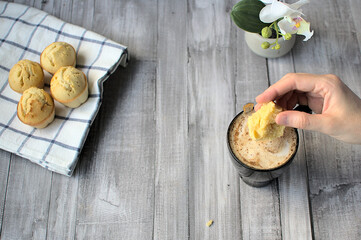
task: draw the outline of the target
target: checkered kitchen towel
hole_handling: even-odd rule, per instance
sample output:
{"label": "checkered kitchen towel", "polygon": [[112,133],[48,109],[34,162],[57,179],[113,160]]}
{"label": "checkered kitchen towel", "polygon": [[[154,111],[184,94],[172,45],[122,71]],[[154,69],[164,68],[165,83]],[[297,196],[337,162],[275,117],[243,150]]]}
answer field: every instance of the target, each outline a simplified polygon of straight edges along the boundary
{"label": "checkered kitchen towel", "polygon": [[[0,148],[16,154],[55,172],[70,176],[73,172],[90,127],[99,109],[103,92],[102,84],[119,65],[125,66],[128,61],[127,48],[104,37],[80,27],[65,22],[37,9],[22,5],[11,3],[0,2]],[[8,74],[13,65],[22,59],[28,59],[33,61],[40,62],[40,55],[44,48],[55,41],[63,41],[69,43],[77,50],[77,68],[81,70],[86,74],[89,85],[89,98],[86,103],[75,109],[68,108],[56,102],[56,114],[54,122],[44,129],[36,129],[21,123],[17,117],[16,108],[21,95],[13,91],[8,84]],[[48,81],[52,77],[44,71],[45,77]],[[46,86],[45,91],[50,89]]]}

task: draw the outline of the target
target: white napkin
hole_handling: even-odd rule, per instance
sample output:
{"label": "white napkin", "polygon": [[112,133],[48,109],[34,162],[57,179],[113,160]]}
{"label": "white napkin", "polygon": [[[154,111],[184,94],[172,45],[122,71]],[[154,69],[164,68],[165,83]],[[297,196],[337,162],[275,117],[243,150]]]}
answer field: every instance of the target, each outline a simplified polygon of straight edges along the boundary
{"label": "white napkin", "polygon": [[[90,127],[100,107],[103,91],[102,84],[119,65],[126,66],[129,56],[126,47],[85,29],[65,22],[40,10],[23,5],[5,2],[0,2],[0,148],[28,159],[52,171],[69,176],[71,175],[75,167]],[[77,68],[84,72],[87,77],[89,86],[89,99],[77,109],[70,109],[56,102],[56,114],[55,119],[50,125],[43,129],[36,129],[22,123],[17,117],[17,104],[22,94],[14,92],[8,85],[8,74],[13,65],[22,59],[28,59],[39,63],[41,53],[45,47],[56,41],[63,41],[69,43],[77,50]],[[44,71],[45,77],[48,81],[52,76]],[[49,90],[48,85],[45,90]]]}

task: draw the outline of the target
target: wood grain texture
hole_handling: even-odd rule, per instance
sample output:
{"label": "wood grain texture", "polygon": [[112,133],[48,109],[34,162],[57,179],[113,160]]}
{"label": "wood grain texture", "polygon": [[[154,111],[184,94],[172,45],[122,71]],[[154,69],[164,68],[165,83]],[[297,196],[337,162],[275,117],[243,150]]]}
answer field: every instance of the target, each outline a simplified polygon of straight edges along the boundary
{"label": "wood grain texture", "polygon": [[92,30],[122,44],[127,46],[132,59],[151,61],[156,61],[158,32],[157,23],[158,15],[159,13],[157,7],[158,4],[156,0],[142,1],[143,0],[123,1],[110,1],[96,0],[94,8],[94,18],[92,22]]}
{"label": "wood grain texture", "polygon": [[306,161],[305,157],[306,153],[303,132],[298,129],[300,141],[297,154],[289,170],[282,175],[279,179],[280,204],[281,212],[282,235],[284,239],[313,239],[313,235],[312,220],[310,214],[310,207],[308,185],[308,177]]}
{"label": "wood grain texture", "polygon": [[[146,2],[138,1],[107,1],[96,1],[94,18],[92,30],[128,45],[132,58],[131,63],[126,70],[120,69],[105,83],[104,90],[105,94],[101,110],[98,117],[98,130],[94,136],[97,148],[90,158],[94,160],[89,163],[89,159],[82,161],[85,172],[80,172],[80,178],[78,194],[77,221],[75,237],[81,239],[146,239],[153,235],[154,227],[154,186],[156,146],[153,139],[156,135],[155,114],[155,96],[156,62],[152,61],[154,57],[154,50],[157,44],[156,39],[156,32],[157,26],[150,24],[156,21],[156,5],[151,1]],[[138,36],[139,33],[145,33],[142,37]],[[152,34],[146,35],[147,30]]]}
{"label": "wood grain texture", "polygon": [[[361,222],[359,216],[361,207],[360,194],[359,195],[361,170],[360,166],[361,152],[360,146],[342,143],[327,136],[313,132],[305,132],[305,142],[310,191],[311,211],[313,222],[315,239],[359,239]],[[332,1],[314,1],[312,6],[308,6],[303,10],[308,12],[309,18],[315,31],[315,36],[305,44],[298,44],[295,49],[295,64],[297,72],[324,73],[332,73],[337,75],[355,92],[360,96],[360,47],[358,43],[356,32],[360,32],[357,27],[359,23],[355,22],[351,10],[350,2]],[[322,14],[318,10],[322,8]],[[332,12],[334,14],[323,14]]]}
{"label": "wood grain texture", "polygon": [[186,22],[184,19],[187,13],[187,6],[185,1],[164,1],[158,3],[158,17],[157,21],[158,31],[157,58],[156,105],[156,123],[157,130],[156,139],[157,147],[155,167],[155,174],[154,239],[185,239],[189,236],[188,227],[188,173],[189,163],[187,145],[188,138],[187,93],[187,61]]}
{"label": "wood grain texture", "polygon": [[351,30],[352,35],[353,34],[356,34],[359,48],[361,45],[361,30],[358,28],[355,27],[359,25],[357,24],[361,22],[361,16],[358,12],[358,8],[359,8],[360,1],[355,1],[349,0],[350,8],[351,15],[353,19],[354,26],[355,28]]}
{"label": "wood grain texture", "polygon": [[6,197],[7,186],[9,173],[9,168],[11,160],[11,154],[5,151],[1,150],[0,151],[0,233],[2,228],[3,223],[4,205],[5,205]]}
{"label": "wood grain texture", "polygon": [[[136,0],[61,0],[14,0],[18,2],[41,9],[63,20],[86,28],[128,46],[132,60],[126,69],[119,68],[104,85],[104,99],[99,113],[91,128],[74,175],[70,178],[55,174],[15,155],[0,150],[0,239],[9,239],[358,239],[361,234],[361,147],[343,143],[316,132],[300,131],[300,146],[296,157],[288,172],[265,188],[248,187],[238,176],[229,158],[225,140],[228,124],[245,103],[254,101],[255,97],[288,72],[333,73],[339,76],[352,90],[361,95],[360,41],[361,31],[358,27],[360,20],[361,0],[312,1],[301,8],[316,34],[306,43],[299,36],[291,54],[278,59],[264,59],[253,54],[245,44],[243,32],[233,24],[229,15],[235,0],[199,0],[177,1],[155,0],[146,1]],[[211,227],[205,225],[210,219],[214,221]]]}
{"label": "wood grain texture", "polygon": [[5,206],[1,236],[2,239],[46,239],[48,219],[52,173],[40,167],[39,166],[14,155],[13,155],[11,163],[7,189]]}
{"label": "wood grain texture", "polygon": [[[190,239],[240,239],[240,232],[239,183],[238,177],[229,158],[226,145],[226,132],[229,122],[234,114],[234,96],[233,92],[235,52],[230,40],[233,35],[229,13],[232,3],[225,1],[191,1],[189,5],[188,26],[188,35],[187,33],[189,61],[188,65],[189,123],[190,181],[190,199],[189,203],[190,213]],[[214,220],[213,225],[208,228],[205,224],[210,220]]]}
{"label": "wood grain texture", "polygon": [[155,102],[154,95],[155,64],[151,62],[134,61],[126,70],[122,69],[106,82],[104,91],[108,93],[104,98],[103,104],[97,121],[99,129],[95,135],[96,141],[95,148],[89,158],[82,160],[80,165],[77,213],[76,238],[85,239],[97,239],[101,238],[112,239],[145,239],[152,235],[153,230],[155,145],[151,140],[155,134],[154,109]]}
{"label": "wood grain texture", "polygon": [[[281,229],[281,225],[279,201],[279,195],[277,181],[273,181],[270,185],[260,188],[250,187],[240,179],[240,201],[241,213],[242,235],[242,239],[281,239],[282,234]],[[239,29],[235,29],[237,32],[237,50],[236,73],[236,83],[235,88],[236,98],[236,113],[241,112],[244,104],[248,102],[254,102],[255,97],[264,91],[269,85],[267,69],[267,62],[264,58],[257,56],[248,49],[244,40],[244,33]]]}
{"label": "wood grain texture", "polygon": [[96,11],[94,5],[95,7],[95,0],[80,0],[76,1],[72,1],[71,17],[67,19],[73,24],[78,25],[83,27],[86,29],[93,29],[95,21],[94,18],[94,14]]}
{"label": "wood grain texture", "polygon": [[[306,156],[304,139],[302,130],[298,130],[299,134],[299,147],[295,158],[288,171],[283,174],[278,180],[280,201],[280,209],[282,233],[283,239],[303,239],[301,240],[312,239],[313,234],[310,213],[310,208],[308,184],[308,178],[307,165],[305,157]],[[281,58],[272,59],[268,59],[267,63],[269,79],[271,86],[289,72],[294,72],[293,51]],[[302,37],[293,36],[297,38],[297,45],[302,44],[301,39]]]}

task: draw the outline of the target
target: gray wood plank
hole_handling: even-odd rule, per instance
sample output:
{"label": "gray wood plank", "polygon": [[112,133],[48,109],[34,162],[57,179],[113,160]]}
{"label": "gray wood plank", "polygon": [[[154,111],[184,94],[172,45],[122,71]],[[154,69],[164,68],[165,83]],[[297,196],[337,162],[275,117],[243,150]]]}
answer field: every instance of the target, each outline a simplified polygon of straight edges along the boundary
{"label": "gray wood plank", "polygon": [[98,118],[99,129],[96,133],[96,145],[88,159],[83,159],[79,167],[79,180],[76,233],[76,238],[85,239],[97,239],[101,238],[112,239],[147,239],[153,233],[154,179],[155,144],[152,140],[155,135],[154,109],[155,101],[155,64],[152,62],[134,61],[125,69],[121,69],[105,83],[103,104]]}
{"label": "gray wood plank", "polygon": [[[305,132],[306,157],[308,166],[311,206],[315,239],[358,239],[360,235],[360,229],[361,221],[359,217],[361,208],[360,189],[361,167],[360,169],[361,147],[343,143],[322,134],[314,132]],[[297,72],[326,73],[335,73],[360,96],[360,48],[355,32],[359,32],[357,28],[359,22],[355,22],[350,11],[351,7],[357,9],[361,5],[351,6],[349,2],[327,1],[317,1],[304,8],[309,20],[315,30],[315,35],[310,41],[295,48],[295,53],[298,57],[294,59]],[[331,14],[320,14],[319,9],[326,13]]]}
{"label": "gray wood plank", "polygon": [[[156,21],[156,4],[151,1],[144,2],[140,1],[107,1],[95,1],[95,9],[92,30],[107,37],[120,42],[133,48],[129,49],[132,59],[127,69],[118,70],[104,85],[104,99],[98,119],[99,125],[95,138],[97,139],[96,148],[89,160],[82,161],[79,175],[76,238],[85,239],[97,239],[101,238],[118,239],[147,239],[153,234],[154,208],[154,198],[155,126],[154,120],[156,64],[152,61],[156,42],[156,25],[152,24]],[[152,33],[141,37],[136,34],[146,32]]]}
{"label": "gray wood plank", "polygon": [[50,196],[52,173],[49,171],[17,156],[13,155],[11,163],[7,189],[5,206],[1,236],[4,239],[46,239],[48,219]]}
{"label": "gray wood plank", "polygon": [[[358,22],[359,24],[361,21],[361,15],[359,14],[361,1],[359,0],[351,0],[349,1],[350,7],[350,11],[353,19],[354,25],[354,26],[358,26]],[[361,30],[358,28],[353,28],[351,32],[356,34],[358,43],[359,48],[361,45]]]}
{"label": "gray wood plank", "polygon": [[53,174],[52,182],[51,183],[49,211],[47,230],[47,239],[60,239],[58,240],[67,239],[73,239],[75,234],[77,202],[78,182],[79,177],[76,173],[71,177],[66,177],[59,174]]}
{"label": "gray wood plank", "polygon": [[25,4],[42,10],[46,12],[52,13],[54,8],[54,2],[56,1],[50,0],[51,1],[37,0],[33,0],[31,1],[27,0]]}
{"label": "gray wood plank", "polygon": [[[226,1],[189,1],[187,38],[188,44],[188,94],[190,170],[189,191],[190,239],[239,239],[241,235],[239,196],[239,178],[229,158],[226,143],[226,133],[228,125],[235,113],[234,92],[235,51],[234,32],[231,23],[229,12],[231,8],[231,3]],[[214,224],[208,228],[205,224],[210,220],[214,220]]]}
{"label": "gray wood plank", "polygon": [[94,1],[96,0],[78,0],[76,1],[72,1],[72,5],[71,18],[68,18],[71,23],[77,25],[84,27],[84,28],[89,30],[93,29],[93,24],[97,22],[94,21],[94,12],[96,11],[94,7]]}
{"label": "gray wood plank", "polygon": [[134,58],[140,60],[156,60],[157,52],[156,43],[157,37],[157,13],[157,1],[155,0],[144,1],[140,0],[132,1],[110,1],[96,0],[94,6],[95,11],[92,25],[92,29],[98,33],[127,46],[132,59]]}
{"label": "gray wood plank", "polygon": [[[240,179],[240,201],[241,213],[242,235],[242,239],[281,239],[282,234],[280,213],[278,185],[277,181],[273,181],[270,185],[260,188],[249,187]],[[267,63],[266,59],[258,56],[251,52],[244,40],[244,34],[242,30],[236,28],[233,30],[237,31],[237,51],[236,74],[236,86],[235,90],[236,96],[236,113],[241,112],[244,104],[248,102],[254,102],[256,96],[263,92],[268,86]]]}
{"label": "gray wood plank", "polygon": [[156,98],[157,146],[155,173],[155,200],[154,239],[187,239],[189,234],[188,211],[188,173],[189,163],[187,145],[188,136],[187,113],[187,58],[186,29],[187,5],[185,1],[158,1],[158,17],[157,21],[158,27],[157,62]]}
{"label": "gray wood plank", "polygon": [[282,235],[283,239],[312,239],[313,233],[310,208],[308,185],[308,178],[306,160],[305,156],[306,156],[303,132],[299,130],[300,142],[297,154],[289,170],[282,175],[279,179],[280,202],[281,212]]}
{"label": "gray wood plank", "polygon": [[[282,236],[283,239],[312,239],[312,233],[309,196],[308,187],[308,177],[305,154],[305,150],[303,134],[303,130],[298,130],[300,139],[298,151],[294,160],[288,171],[283,174],[279,179],[280,211],[281,216]],[[273,84],[289,72],[294,72],[293,54],[291,51],[290,53],[280,58],[272,59],[268,59],[268,71],[270,82],[270,84]],[[302,44],[301,39],[303,37],[298,37],[296,43],[297,45]]]}
{"label": "gray wood plank", "polygon": [[53,0],[45,3],[43,2],[40,3],[42,8],[49,13],[65,21],[69,21],[71,19],[73,8],[73,3],[72,5],[73,0],[65,0],[59,1]]}
{"label": "gray wood plank", "polygon": [[11,154],[3,150],[0,150],[0,234],[2,229],[3,219],[4,209],[6,198],[7,182],[9,173],[9,169],[11,158]]}

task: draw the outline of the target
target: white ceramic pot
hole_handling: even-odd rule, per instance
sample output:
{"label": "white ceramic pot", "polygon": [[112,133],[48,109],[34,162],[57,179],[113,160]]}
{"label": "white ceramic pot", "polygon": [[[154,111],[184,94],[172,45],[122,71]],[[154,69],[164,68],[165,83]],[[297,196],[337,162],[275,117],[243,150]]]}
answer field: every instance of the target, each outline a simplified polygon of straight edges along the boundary
{"label": "white ceramic pot", "polygon": [[279,45],[280,43],[281,48],[277,50],[275,49],[271,49],[271,47],[267,49],[264,49],[261,47],[262,43],[266,41],[270,43],[274,43],[276,39],[269,39],[263,38],[260,34],[256,33],[245,32],[245,40],[249,48],[255,53],[260,56],[267,58],[275,58],[280,57],[286,54],[291,50],[295,43],[296,37],[294,34],[290,40],[284,40],[281,35],[278,41]]}

